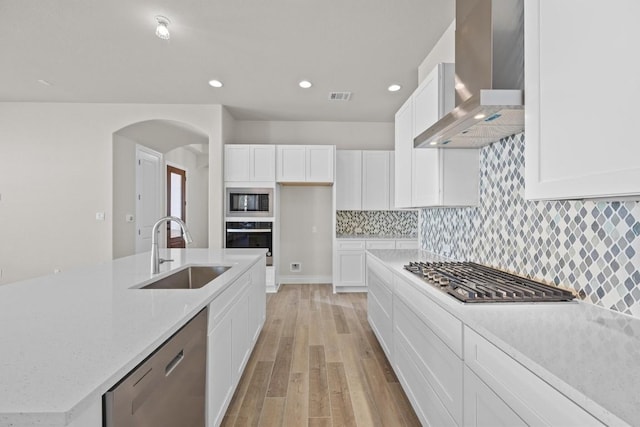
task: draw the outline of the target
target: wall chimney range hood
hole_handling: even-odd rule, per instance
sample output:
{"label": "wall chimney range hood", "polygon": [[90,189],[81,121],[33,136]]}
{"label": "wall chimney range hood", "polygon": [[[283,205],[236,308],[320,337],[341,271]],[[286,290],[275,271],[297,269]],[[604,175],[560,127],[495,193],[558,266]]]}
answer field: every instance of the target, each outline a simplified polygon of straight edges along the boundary
{"label": "wall chimney range hood", "polygon": [[455,68],[455,86],[456,108],[414,139],[414,148],[478,148],[524,130],[524,13],[523,0],[456,0]]}

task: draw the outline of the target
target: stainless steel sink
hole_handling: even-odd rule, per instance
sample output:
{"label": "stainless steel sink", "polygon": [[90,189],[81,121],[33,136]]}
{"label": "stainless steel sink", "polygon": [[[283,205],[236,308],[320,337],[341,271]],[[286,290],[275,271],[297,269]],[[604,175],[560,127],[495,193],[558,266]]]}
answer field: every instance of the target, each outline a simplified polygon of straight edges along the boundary
{"label": "stainless steel sink", "polygon": [[230,266],[191,266],[176,272],[170,275],[157,280],[145,286],[140,289],[196,289],[201,288],[215,279],[231,268]]}

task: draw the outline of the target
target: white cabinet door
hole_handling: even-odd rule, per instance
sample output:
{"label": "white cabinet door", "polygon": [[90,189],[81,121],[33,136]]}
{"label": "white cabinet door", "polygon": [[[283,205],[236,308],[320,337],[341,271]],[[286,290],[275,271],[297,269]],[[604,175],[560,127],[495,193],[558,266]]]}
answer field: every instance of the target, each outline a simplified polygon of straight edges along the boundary
{"label": "white cabinet door", "polygon": [[464,423],[465,427],[496,427],[500,426],[509,427],[528,426],[525,422],[502,400],[467,367],[465,365],[464,374]]}
{"label": "white cabinet door", "polygon": [[250,181],[250,163],[251,151],[250,146],[238,145],[225,145],[224,154],[224,177],[225,181],[233,182],[244,181]]}
{"label": "white cabinet door", "polygon": [[362,197],[362,210],[389,210],[390,187],[389,174],[390,168],[388,151],[362,151],[363,172]]}
{"label": "white cabinet door", "polygon": [[419,249],[419,244],[417,240],[397,240],[395,245],[395,249]]}
{"label": "white cabinet door", "polygon": [[336,198],[336,210],[362,210],[362,151],[358,150],[336,150],[336,180],[335,184]]}
{"label": "white cabinet door", "polygon": [[337,277],[336,286],[362,287],[366,287],[365,274],[365,251],[338,251],[336,257],[336,263]]}
{"label": "white cabinet door", "polygon": [[250,171],[251,177],[251,181],[258,182],[258,181],[269,182],[275,181],[275,146],[271,145],[262,146],[258,145],[251,147],[251,166]]}
{"label": "white cabinet door", "polygon": [[436,66],[426,77],[413,94],[414,104],[413,111],[414,115],[412,136],[415,137],[430,127],[435,123],[443,116],[453,109],[455,105],[455,93],[454,78],[455,68],[454,64],[446,63],[441,63]]}
{"label": "white cabinet door", "polygon": [[307,146],[306,151],[306,182],[321,183],[334,183],[334,159],[335,147],[331,146]]}
{"label": "white cabinet door", "polygon": [[280,145],[276,147],[276,182],[309,183],[334,183],[334,160],[335,146],[314,146],[292,145],[284,146]]}
{"label": "white cabinet door", "polygon": [[208,333],[207,360],[207,425],[212,426],[220,425],[226,409],[227,404],[230,399],[234,389],[234,377],[232,347],[232,316],[228,314]]}
{"label": "white cabinet door", "polygon": [[277,157],[276,162],[276,169],[277,167],[276,178],[277,182],[306,182],[306,147],[297,145],[285,146],[278,145],[276,148]]}
{"label": "white cabinet door", "polygon": [[395,115],[395,165],[394,194],[395,192],[394,205],[397,208],[404,208],[413,207],[412,200],[412,170],[413,154],[414,150],[413,145],[413,99],[410,97],[402,106]]}
{"label": "white cabinet door", "polygon": [[225,181],[230,182],[271,182],[275,181],[275,145],[246,145],[226,144],[224,151],[224,173]]}
{"label": "white cabinet door", "polygon": [[[640,57],[636,54],[640,31],[637,20],[640,15],[640,2],[633,0],[620,0],[609,2],[590,0],[541,1],[526,0],[525,5],[525,88],[526,98],[525,121],[526,134],[525,151],[525,198],[530,199],[565,199],[627,196],[640,194],[640,146],[634,137],[637,126],[637,100],[640,96],[640,86],[636,77],[640,74]],[[572,30],[566,29],[569,22]]]}
{"label": "white cabinet door", "polygon": [[441,157],[441,149],[431,148],[415,149],[413,154],[412,177],[412,207],[418,207],[437,206],[441,204],[441,172],[442,168]]}

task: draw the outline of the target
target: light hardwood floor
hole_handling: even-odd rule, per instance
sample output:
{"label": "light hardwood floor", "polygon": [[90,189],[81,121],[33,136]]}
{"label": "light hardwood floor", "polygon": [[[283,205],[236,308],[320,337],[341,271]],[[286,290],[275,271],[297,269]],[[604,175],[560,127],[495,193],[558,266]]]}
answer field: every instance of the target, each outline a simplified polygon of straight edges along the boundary
{"label": "light hardwood floor", "polygon": [[412,408],[368,323],[366,294],[333,294],[331,285],[283,285],[278,293],[268,295],[266,323],[223,421],[222,426],[285,426],[290,427],[307,426],[421,426]]}

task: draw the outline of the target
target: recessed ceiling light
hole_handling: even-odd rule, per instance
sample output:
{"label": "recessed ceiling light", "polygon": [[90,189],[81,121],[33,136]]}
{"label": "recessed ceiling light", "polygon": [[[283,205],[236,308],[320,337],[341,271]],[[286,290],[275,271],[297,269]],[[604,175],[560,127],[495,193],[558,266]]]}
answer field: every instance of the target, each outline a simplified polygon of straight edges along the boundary
{"label": "recessed ceiling light", "polygon": [[400,90],[401,89],[401,85],[397,84],[393,84],[388,87],[388,91],[392,92],[396,92]]}
{"label": "recessed ceiling light", "polygon": [[479,120],[485,118],[486,116],[485,114],[481,113],[480,113],[476,115],[475,114],[474,119],[475,119]]}
{"label": "recessed ceiling light", "polygon": [[39,79],[38,81],[37,79],[37,82],[43,85],[47,86],[51,86],[53,85],[52,83],[48,81],[43,79]]}
{"label": "recessed ceiling light", "polygon": [[303,80],[299,82],[299,86],[302,88],[307,89],[313,86],[311,82],[306,80]]}
{"label": "recessed ceiling light", "polygon": [[208,82],[209,85],[215,88],[219,88],[223,86],[223,84],[221,81],[213,79]]}
{"label": "recessed ceiling light", "polygon": [[163,40],[168,40],[170,37],[170,33],[168,27],[170,23],[169,19],[163,16],[157,15],[155,19],[157,23],[156,31],[155,32],[156,36]]}

